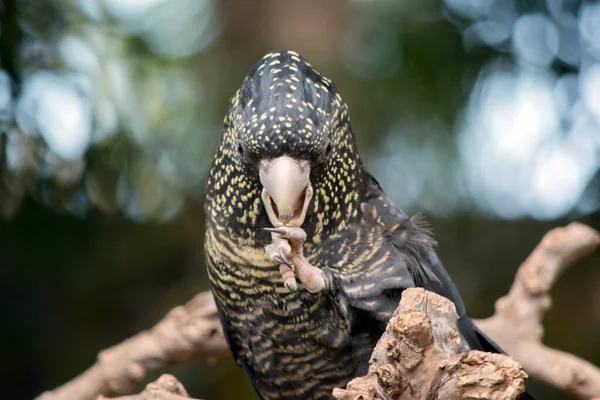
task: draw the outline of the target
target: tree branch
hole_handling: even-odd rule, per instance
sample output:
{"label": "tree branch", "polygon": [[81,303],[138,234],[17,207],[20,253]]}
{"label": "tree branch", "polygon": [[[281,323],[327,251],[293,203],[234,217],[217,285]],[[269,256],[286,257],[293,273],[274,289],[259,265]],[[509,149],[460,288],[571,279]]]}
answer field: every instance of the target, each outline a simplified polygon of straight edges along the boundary
{"label": "tree branch", "polygon": [[560,274],[579,259],[591,253],[600,243],[600,234],[588,226],[577,223],[572,223],[566,227],[554,229],[547,233],[539,244],[519,268],[512,286],[508,294],[496,301],[495,314],[490,318],[475,321],[478,326],[524,367],[527,372],[532,376],[562,390],[570,392],[587,399],[600,395],[600,370],[590,363],[572,355],[546,347],[541,342],[543,334],[542,318],[551,305],[550,291]]}
{"label": "tree branch", "polygon": [[[509,293],[497,301],[495,315],[487,319],[476,321],[479,327],[520,363],[533,378],[542,380],[557,388],[571,392],[587,399],[600,396],[600,370],[591,364],[572,355],[548,348],[541,343],[543,329],[540,321],[551,304],[549,291],[561,272],[577,260],[593,251],[600,242],[600,234],[585,225],[574,223],[564,228],[557,228],[547,233],[538,246],[520,267]],[[96,363],[81,375],[53,391],[42,394],[37,400],[95,400],[98,395],[115,396],[130,393],[148,372],[161,370],[169,365],[186,362],[213,363],[229,355],[218,319],[216,308],[210,292],[198,295],[185,305],[174,308],[151,330],[142,332],[120,344],[101,352]],[[502,380],[514,375],[503,375],[505,368],[515,374],[515,383],[519,382],[518,366],[504,356],[475,352],[455,354],[458,337],[454,338],[452,329],[440,330],[439,319],[450,321],[447,306],[422,308],[416,307],[403,314],[399,310],[374,352],[373,359],[377,384],[372,388],[383,387],[382,383],[397,384],[402,393],[416,393],[426,376],[430,387],[436,390],[438,398],[453,399],[456,394],[452,390],[466,391],[474,378],[470,373],[477,370],[500,372],[488,376]],[[386,364],[388,353],[382,351],[381,343],[390,343],[390,338],[399,343],[398,351],[409,352],[410,358],[393,359]],[[428,361],[409,368],[413,361],[430,358],[445,363],[439,374],[443,377],[457,378],[437,386],[431,382],[444,382],[442,378],[430,375],[435,362]],[[407,370],[413,381],[395,373],[386,378],[388,370],[382,366],[391,364]],[[477,378],[471,388],[483,386],[490,390],[499,383],[494,380],[486,384]],[[150,390],[156,391],[150,386],[137,397],[124,397],[129,400],[147,398]],[[179,397],[152,397],[153,399],[182,400],[182,394],[170,393]],[[426,300],[416,304],[429,304],[433,295],[429,293]],[[423,349],[423,353],[414,352],[418,344]],[[404,330],[408,328],[401,341],[397,338]],[[368,376],[363,378],[374,383],[373,376]],[[422,376],[412,371],[424,369]],[[433,327],[431,335],[427,335],[428,326]],[[335,395],[342,396],[346,393],[337,391]],[[433,314],[434,310],[441,310],[439,315]]]}
{"label": "tree branch", "polygon": [[173,309],[151,330],[142,332],[120,344],[100,352],[96,363],[86,371],[68,383],[50,392],[43,393],[37,400],[95,400],[99,394],[109,396],[130,393],[141,380],[151,371],[158,371],[170,365],[190,362],[199,363],[215,363],[230,354],[222,332],[215,305],[210,292],[204,292],[197,295],[184,306],[179,306]]}
{"label": "tree branch", "polygon": [[[115,400],[198,400],[190,398],[190,397],[183,386],[174,376],[167,374],[163,374],[160,378],[146,386],[145,390],[138,394],[129,396],[124,396],[113,399]],[[96,400],[107,400],[110,399],[101,395]]]}
{"label": "tree branch", "polygon": [[333,395],[336,400],[362,399],[367,400],[386,399],[409,400],[457,400],[471,398],[494,400],[515,400],[525,389],[525,374],[517,363],[508,356],[477,351],[462,353],[461,341],[457,326],[457,315],[454,305],[450,300],[421,288],[412,288],[404,291],[399,306],[374,350],[367,375],[353,380],[347,385],[347,389],[335,389]]}

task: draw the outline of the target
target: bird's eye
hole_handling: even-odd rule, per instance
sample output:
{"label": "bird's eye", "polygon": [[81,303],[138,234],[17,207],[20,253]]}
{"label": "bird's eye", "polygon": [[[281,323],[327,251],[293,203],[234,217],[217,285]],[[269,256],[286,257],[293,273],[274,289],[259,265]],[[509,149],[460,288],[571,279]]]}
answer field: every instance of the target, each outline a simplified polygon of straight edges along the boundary
{"label": "bird's eye", "polygon": [[239,155],[243,158],[245,157],[245,152],[244,148],[242,144],[239,144],[238,147],[238,151]]}
{"label": "bird's eye", "polygon": [[328,143],[324,150],[321,148],[318,153],[318,156],[312,161],[317,165],[325,164],[330,157],[333,149],[331,143]]}

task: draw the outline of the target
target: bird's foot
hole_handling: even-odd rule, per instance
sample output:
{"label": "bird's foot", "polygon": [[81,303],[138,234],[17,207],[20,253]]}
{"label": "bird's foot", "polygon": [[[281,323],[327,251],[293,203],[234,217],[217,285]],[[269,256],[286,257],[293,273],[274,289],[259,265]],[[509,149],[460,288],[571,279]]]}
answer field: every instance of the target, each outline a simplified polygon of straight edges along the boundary
{"label": "bird's foot", "polygon": [[303,254],[303,245],[306,239],[306,234],[303,229],[296,227],[281,227],[277,228],[264,228],[271,232],[273,242],[264,248],[271,259],[280,264],[280,272],[285,285],[290,291],[297,290],[296,275],[309,293],[317,293],[321,291],[325,288],[325,283],[322,271],[318,268],[311,265],[306,259]]}

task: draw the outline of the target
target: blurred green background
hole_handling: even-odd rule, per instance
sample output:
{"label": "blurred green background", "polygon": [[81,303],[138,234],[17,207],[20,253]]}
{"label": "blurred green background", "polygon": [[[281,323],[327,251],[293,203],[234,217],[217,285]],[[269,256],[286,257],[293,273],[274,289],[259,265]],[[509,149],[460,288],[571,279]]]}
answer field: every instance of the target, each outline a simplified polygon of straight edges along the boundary
{"label": "blurred green background", "polygon": [[[491,315],[494,301],[508,290],[516,269],[548,229],[578,220],[600,229],[600,7],[597,3],[568,0],[515,1],[511,0],[301,0],[23,0],[3,2],[0,30],[0,338],[0,398],[29,399],[74,377],[94,362],[97,352],[155,324],[167,311],[208,287],[203,257],[203,187],[228,101],[250,68],[267,50],[292,49],[307,57],[325,75],[333,80],[349,106],[363,159],[393,199],[409,213],[423,211],[434,228],[441,258],[460,289],[472,317]],[[600,255],[598,251],[568,271],[554,289],[554,305],[545,320],[545,343],[600,365]],[[195,397],[210,399],[255,399],[243,373],[229,360],[216,366],[181,366],[171,370]],[[531,392],[544,400],[568,398],[550,387],[531,382]]]}

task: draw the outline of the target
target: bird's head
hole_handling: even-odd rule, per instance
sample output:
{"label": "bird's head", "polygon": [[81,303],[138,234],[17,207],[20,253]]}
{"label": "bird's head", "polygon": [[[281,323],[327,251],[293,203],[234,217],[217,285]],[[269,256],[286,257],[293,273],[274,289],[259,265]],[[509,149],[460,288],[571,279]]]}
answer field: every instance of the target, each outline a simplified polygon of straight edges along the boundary
{"label": "bird's head", "polygon": [[[272,226],[303,226],[309,219],[323,228],[340,222],[348,216],[356,215],[357,190],[361,173],[360,163],[350,125],[347,108],[331,81],[321,75],[302,57],[291,51],[267,53],[251,70],[233,99],[225,120],[224,132],[211,174],[213,180],[219,175],[219,182],[243,188],[246,195],[237,196],[255,201],[259,197]],[[253,216],[250,205],[239,202],[238,219],[250,224]]]}

